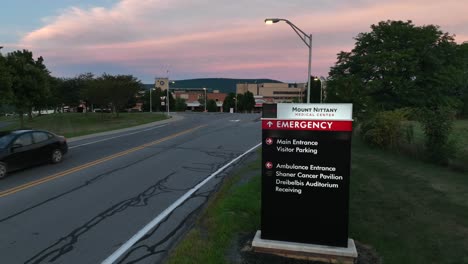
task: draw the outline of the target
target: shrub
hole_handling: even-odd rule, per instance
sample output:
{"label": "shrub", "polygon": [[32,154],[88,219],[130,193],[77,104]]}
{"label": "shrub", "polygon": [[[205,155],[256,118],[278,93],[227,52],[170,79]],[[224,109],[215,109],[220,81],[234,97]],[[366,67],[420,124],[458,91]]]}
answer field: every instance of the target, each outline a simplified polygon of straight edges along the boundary
{"label": "shrub", "polygon": [[175,101],[175,111],[181,112],[179,111],[185,111],[187,107],[186,100],[181,98],[176,98]]}
{"label": "shrub", "polygon": [[383,148],[393,148],[398,147],[398,145],[405,142],[409,143],[412,142],[413,136],[413,129],[411,124],[405,124],[402,122],[406,120],[407,110],[395,110],[393,111],[388,111],[380,112],[362,123],[360,133],[364,141],[369,144]]}
{"label": "shrub", "polygon": [[215,100],[211,99],[210,98],[207,102],[207,106],[206,107],[208,112],[217,112],[218,110],[218,108]]}
{"label": "shrub", "polygon": [[418,110],[419,120],[422,124],[425,136],[425,149],[429,160],[441,164],[448,164],[449,159],[453,157],[456,151],[454,143],[455,142],[449,141],[449,137],[452,127],[455,113],[451,108],[438,107],[434,107],[432,108],[422,108]]}

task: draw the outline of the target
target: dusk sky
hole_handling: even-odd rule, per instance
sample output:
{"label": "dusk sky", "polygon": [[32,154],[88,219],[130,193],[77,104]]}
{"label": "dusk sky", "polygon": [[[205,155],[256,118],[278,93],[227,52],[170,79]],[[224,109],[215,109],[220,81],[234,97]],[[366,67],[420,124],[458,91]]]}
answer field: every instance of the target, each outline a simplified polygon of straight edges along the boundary
{"label": "dusk sky", "polygon": [[319,0],[293,0],[287,1],[269,0],[93,0],[17,0],[0,2],[0,46],[4,46],[3,54],[19,49],[30,49],[36,57],[43,56],[47,67],[55,77],[72,77],[85,72],[117,74],[132,74],[145,83],[153,83],[156,76],[167,77],[173,80],[195,78],[221,77],[232,78],[269,78],[287,82],[306,82],[308,48],[285,22],[265,26],[264,19],[268,17],[286,18],[304,31],[313,34],[312,75],[327,76],[330,68],[336,61],[336,54],[341,51],[351,51],[355,42],[354,38],[358,33],[370,31],[370,25],[385,20],[411,20],[418,26],[432,24],[440,26],[441,30],[456,35],[455,40],[459,43],[468,40],[468,0],[394,0],[390,1],[376,0],[335,1]]}

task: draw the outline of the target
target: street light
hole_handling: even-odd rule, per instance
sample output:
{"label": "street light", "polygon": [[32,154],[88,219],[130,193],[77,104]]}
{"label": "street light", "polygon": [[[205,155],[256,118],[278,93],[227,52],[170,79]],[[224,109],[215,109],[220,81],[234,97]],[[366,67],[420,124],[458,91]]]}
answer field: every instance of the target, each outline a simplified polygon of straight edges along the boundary
{"label": "street light", "polygon": [[312,34],[307,34],[292,23],[288,20],[287,19],[275,18],[268,18],[264,20],[267,25],[273,24],[282,21],[286,22],[296,33],[301,39],[309,49],[309,60],[308,67],[307,90],[308,94],[307,99],[307,103],[310,103],[310,91],[311,83],[310,85],[311,69],[312,45]]}
{"label": "street light", "polygon": [[234,98],[235,102],[235,113],[237,113],[237,92]]}
{"label": "street light", "polygon": [[320,81],[320,103],[322,103],[323,99],[323,82],[327,81],[324,79],[326,78],[321,77],[319,78],[315,77],[314,80],[315,81]]}
{"label": "street light", "polygon": [[170,84],[175,84],[175,81],[170,82],[168,83],[167,94],[167,113],[168,117],[170,114],[169,111],[170,113],[169,103],[170,99],[169,95],[170,91],[169,92],[170,86]]}
{"label": "street light", "polygon": [[204,112],[208,111],[207,110],[206,108],[207,106],[207,101],[206,88],[203,88],[205,96],[204,103]]}
{"label": "street light", "polygon": [[[326,84],[327,80],[323,77],[322,76],[320,77],[321,83],[321,103],[323,102],[324,96],[326,99]],[[324,83],[325,85],[325,92],[324,89]]]}
{"label": "street light", "polygon": [[152,113],[152,90],[154,90],[154,88],[150,88],[150,113]]}
{"label": "street light", "polygon": [[167,114],[168,118],[170,114],[169,111],[170,111],[169,104],[170,100],[169,93],[169,85],[168,83],[167,92]]}

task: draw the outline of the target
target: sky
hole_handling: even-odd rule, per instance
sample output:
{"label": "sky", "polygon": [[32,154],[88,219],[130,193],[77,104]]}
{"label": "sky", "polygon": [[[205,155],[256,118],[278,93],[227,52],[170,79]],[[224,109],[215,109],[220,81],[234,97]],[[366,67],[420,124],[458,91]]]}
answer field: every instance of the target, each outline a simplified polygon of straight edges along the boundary
{"label": "sky", "polygon": [[312,76],[327,76],[340,51],[351,51],[355,43],[354,38],[361,32],[369,32],[372,24],[387,20],[411,20],[418,26],[431,24],[440,26],[441,30],[455,35],[457,44],[468,40],[468,0],[352,0],[235,0],[26,0],[0,1],[0,44],[3,54],[20,49],[29,49],[35,57],[42,56],[52,75],[58,77],[73,77],[85,72],[116,74],[130,74],[138,78],[144,83],[154,83],[155,77],[168,77],[172,80],[199,78],[268,78],[286,82],[305,82],[307,78],[308,48],[287,24],[282,22],[271,25],[264,24],[264,18],[286,18],[308,34],[312,34]]}

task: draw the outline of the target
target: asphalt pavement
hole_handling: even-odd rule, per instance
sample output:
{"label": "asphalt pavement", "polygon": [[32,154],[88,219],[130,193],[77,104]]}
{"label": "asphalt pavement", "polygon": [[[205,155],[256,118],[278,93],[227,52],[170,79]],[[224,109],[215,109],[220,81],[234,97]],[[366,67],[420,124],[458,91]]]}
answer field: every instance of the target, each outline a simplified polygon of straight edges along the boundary
{"label": "asphalt pavement", "polygon": [[0,121],[0,128],[2,128],[8,126],[10,123],[11,122],[5,121]]}
{"label": "asphalt pavement", "polygon": [[69,152],[62,163],[54,165],[43,165],[13,173],[0,182],[0,263],[104,263],[152,263],[161,263],[170,247],[179,240],[188,221],[204,204],[233,166],[238,166],[253,153],[239,157],[261,142],[260,114],[186,113],[182,113],[171,121],[160,122],[136,128],[69,140]]}

